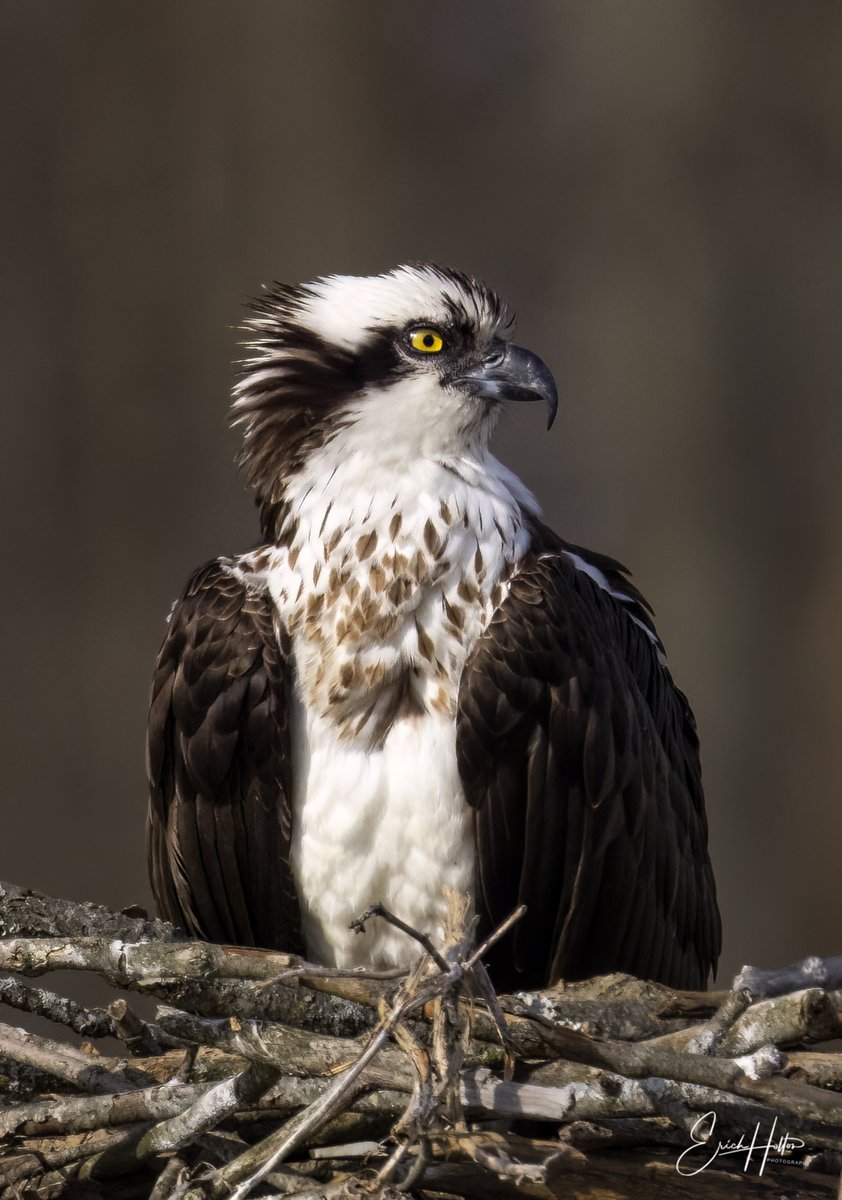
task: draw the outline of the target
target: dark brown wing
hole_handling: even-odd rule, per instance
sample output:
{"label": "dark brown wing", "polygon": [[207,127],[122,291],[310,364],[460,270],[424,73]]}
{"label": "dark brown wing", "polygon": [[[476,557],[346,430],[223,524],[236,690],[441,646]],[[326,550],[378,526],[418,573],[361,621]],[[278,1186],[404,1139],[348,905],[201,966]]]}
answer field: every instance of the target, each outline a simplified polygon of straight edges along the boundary
{"label": "dark brown wing", "polygon": [[460,688],[456,745],[465,795],[476,810],[477,894],[483,934],[489,931],[520,902],[529,906],[526,915],[488,960],[498,986],[526,988],[618,970],[681,987],[704,988],[720,952],[720,924],[710,863],[695,725],[688,704],[662,663],[648,608],[616,562],[566,544],[537,524],[534,544],[468,662]]}
{"label": "dark brown wing", "polygon": [[296,951],[301,949],[298,907],[289,868],[291,824],[287,649],[279,643],[268,599],[249,589],[217,559],[196,571],[173,612],[156,666],[147,735],[147,767],[150,786],[148,853],[152,889],[162,914],[192,934],[217,941]]}

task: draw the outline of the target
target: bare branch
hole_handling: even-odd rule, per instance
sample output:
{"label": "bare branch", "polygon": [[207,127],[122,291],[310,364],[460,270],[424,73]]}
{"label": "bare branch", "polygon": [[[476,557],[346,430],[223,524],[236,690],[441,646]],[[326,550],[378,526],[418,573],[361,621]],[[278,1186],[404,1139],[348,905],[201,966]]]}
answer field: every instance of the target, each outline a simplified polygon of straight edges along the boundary
{"label": "bare branch", "polygon": [[447,960],[443,957],[428,935],[415,929],[394,914],[380,902],[369,907],[362,915],[351,922],[350,928],[360,934],[364,933],[366,924],[371,917],[379,917],[417,942],[442,971],[446,971],[450,968]]}
{"label": "bare branch", "polygon": [[842,990],[842,956],[827,958],[811,956],[785,967],[775,970],[763,970],[745,965],[736,978],[734,987],[747,991],[753,1000],[772,997],[817,986],[825,990]]}
{"label": "bare branch", "polygon": [[141,1081],[148,1082],[148,1078],[135,1070],[130,1073],[125,1062],[117,1059],[88,1055],[72,1047],[5,1025],[0,1025],[0,1056],[31,1067],[86,1092],[120,1092],[132,1090]]}
{"label": "bare branch", "polygon": [[116,1028],[113,1016],[101,1009],[89,1009],[59,994],[40,988],[33,988],[16,979],[0,979],[0,1003],[47,1019],[65,1026],[81,1036],[91,1038],[115,1036]]}

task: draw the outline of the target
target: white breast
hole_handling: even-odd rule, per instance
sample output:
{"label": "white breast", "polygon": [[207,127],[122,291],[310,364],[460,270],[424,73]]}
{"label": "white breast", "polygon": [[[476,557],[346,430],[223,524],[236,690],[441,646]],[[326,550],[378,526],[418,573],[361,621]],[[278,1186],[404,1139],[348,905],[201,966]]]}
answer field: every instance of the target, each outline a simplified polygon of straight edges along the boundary
{"label": "white breast", "polygon": [[445,887],[472,896],[475,875],[472,819],[461,788],[455,754],[456,702],[463,665],[508,585],[507,580],[528,542],[520,506],[535,502],[505,469],[488,455],[483,462],[445,464],[422,461],[387,479],[373,479],[351,461],[302,485],[293,513],[297,523],[290,545],[275,553],[268,575],[268,587],[292,639],[296,670],[296,697],[292,731],[294,821],[292,867],[301,902],[306,952],[317,961],[337,966],[405,964],[419,953],[408,937],[375,919],[362,936],[348,927],[370,904],[381,902],[414,927],[440,940],[445,918]]}
{"label": "white breast", "polygon": [[472,896],[474,881],[473,831],[457,773],[454,719],[436,713],[395,723],[381,748],[371,751],[341,740],[332,721],[299,704],[293,728],[294,810],[293,870],[302,903],[304,933],[308,956],[327,964],[347,967],[365,964],[384,968],[405,963],[419,952],[405,935],[376,919],[361,936],[349,927],[372,903],[381,902],[411,925],[440,941],[445,921],[444,887]]}

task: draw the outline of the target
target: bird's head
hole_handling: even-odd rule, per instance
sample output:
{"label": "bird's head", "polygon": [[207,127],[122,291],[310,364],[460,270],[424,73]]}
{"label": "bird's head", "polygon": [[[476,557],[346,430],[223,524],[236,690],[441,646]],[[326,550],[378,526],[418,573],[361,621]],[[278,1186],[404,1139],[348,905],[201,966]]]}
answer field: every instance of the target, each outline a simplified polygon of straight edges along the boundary
{"label": "bird's head", "polygon": [[508,401],[543,400],[551,426],[557,407],[557,389],[548,367],[534,354],[510,343],[512,320],[500,298],[483,283],[460,272],[426,265],[406,266],[372,277],[330,276],[299,286],[275,285],[255,303],[246,325],[248,356],[235,391],[232,420],[245,428],[241,461],[256,492],[268,526],[283,500],[284,489],[301,470],[317,461],[326,473],[357,455],[363,461],[406,463],[421,457],[444,461],[484,451],[502,405]]}

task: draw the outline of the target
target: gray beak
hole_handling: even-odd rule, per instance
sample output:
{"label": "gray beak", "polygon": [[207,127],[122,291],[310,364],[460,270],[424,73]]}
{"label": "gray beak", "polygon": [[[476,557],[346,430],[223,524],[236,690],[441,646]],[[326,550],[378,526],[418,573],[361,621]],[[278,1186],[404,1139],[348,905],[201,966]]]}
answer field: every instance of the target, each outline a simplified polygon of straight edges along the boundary
{"label": "gray beak", "polygon": [[491,400],[516,401],[542,401],[546,404],[548,416],[548,430],[552,426],[558,409],[558,394],[554,378],[548,367],[537,355],[520,347],[508,345],[488,357],[478,368],[449,382],[467,387],[475,397]]}

